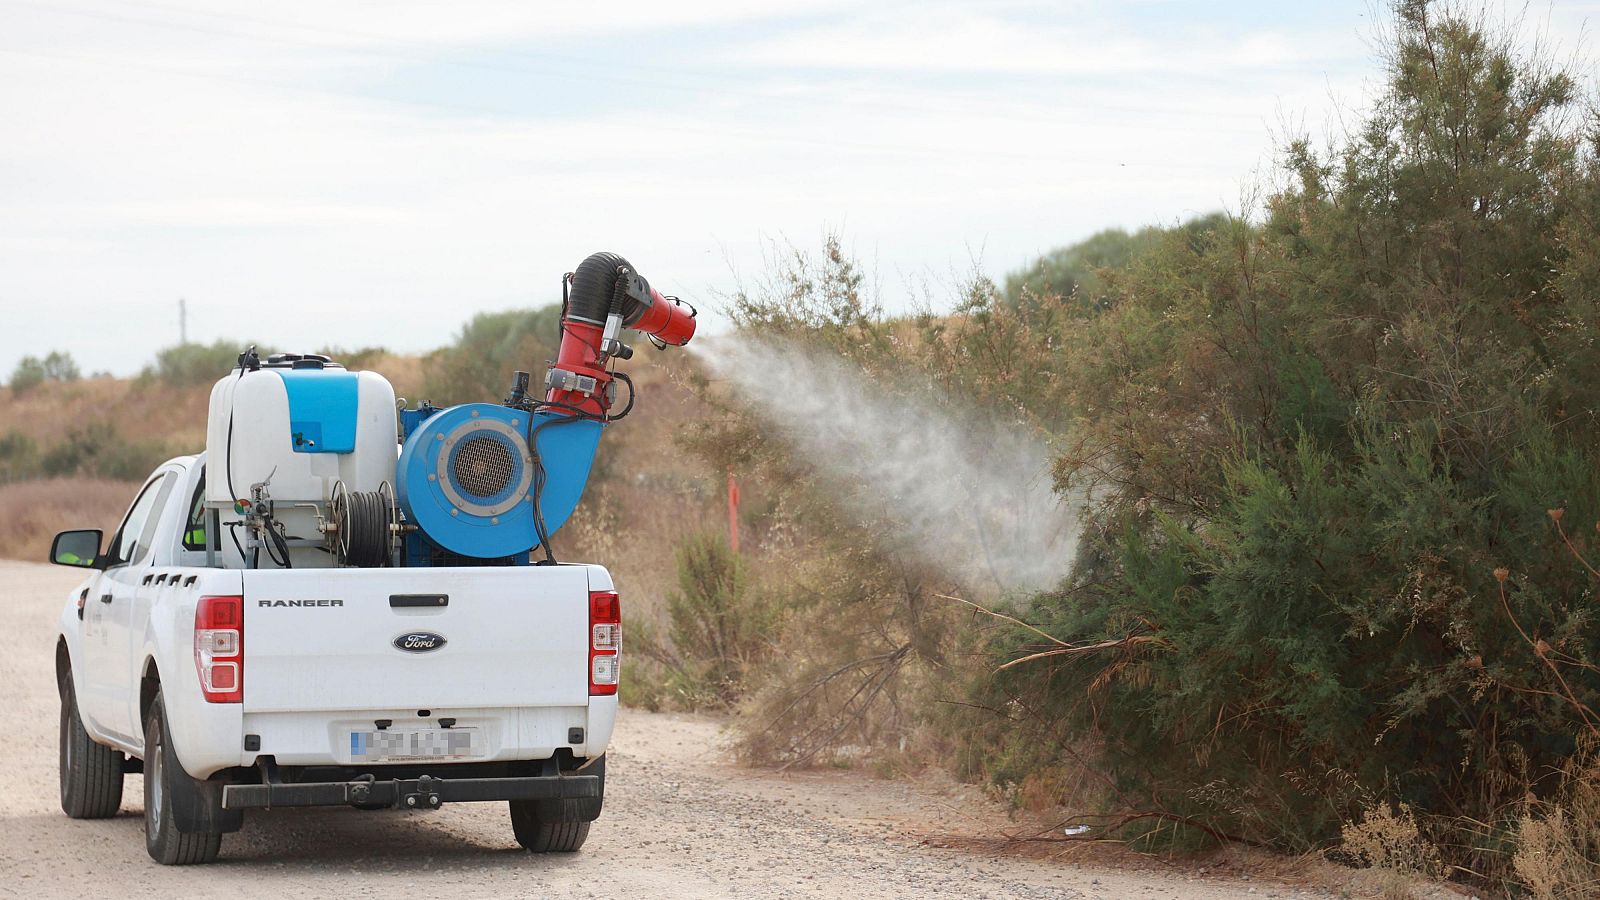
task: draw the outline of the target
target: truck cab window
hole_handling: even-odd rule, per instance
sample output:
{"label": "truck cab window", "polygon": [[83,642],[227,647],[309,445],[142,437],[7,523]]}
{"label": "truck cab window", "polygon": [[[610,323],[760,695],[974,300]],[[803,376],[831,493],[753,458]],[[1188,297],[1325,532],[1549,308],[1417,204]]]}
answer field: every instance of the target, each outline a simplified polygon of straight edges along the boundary
{"label": "truck cab window", "polygon": [[[204,505],[206,483],[204,473],[199,479],[191,501],[189,513],[182,538],[182,548],[189,550],[205,550],[207,546],[207,531],[206,512]],[[213,546],[220,547],[220,542],[212,536]]]}
{"label": "truck cab window", "polygon": [[118,564],[134,563],[142,559],[149,547],[149,542],[158,518],[153,513],[158,509],[169,494],[174,476],[170,473],[164,473],[148,483],[138,496],[112,540],[108,552]]}

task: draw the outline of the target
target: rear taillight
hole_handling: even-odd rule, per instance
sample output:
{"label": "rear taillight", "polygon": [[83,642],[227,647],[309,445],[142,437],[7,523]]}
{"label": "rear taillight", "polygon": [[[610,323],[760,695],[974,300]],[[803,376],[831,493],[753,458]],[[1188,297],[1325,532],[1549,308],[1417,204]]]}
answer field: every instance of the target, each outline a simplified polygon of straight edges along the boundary
{"label": "rear taillight", "polygon": [[589,686],[591,695],[613,695],[617,693],[619,680],[621,632],[620,602],[616,591],[590,592],[590,613]]}
{"label": "rear taillight", "polygon": [[242,596],[204,596],[197,603],[195,616],[194,651],[201,689],[206,700],[213,703],[242,703],[243,659]]}

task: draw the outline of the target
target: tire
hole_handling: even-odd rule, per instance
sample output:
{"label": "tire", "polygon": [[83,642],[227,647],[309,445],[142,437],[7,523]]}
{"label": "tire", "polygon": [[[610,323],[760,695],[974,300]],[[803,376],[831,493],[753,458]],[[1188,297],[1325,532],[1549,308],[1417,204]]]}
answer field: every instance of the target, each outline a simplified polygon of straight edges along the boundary
{"label": "tire", "polygon": [[601,797],[597,800],[509,800],[511,821],[517,842],[530,853],[568,853],[578,851],[586,841],[594,818],[598,817],[603,798],[606,759],[602,754],[585,772],[597,775],[601,778]]}
{"label": "tire", "polygon": [[152,859],[163,865],[188,865],[210,863],[218,857],[222,836],[221,831],[185,832],[178,830],[173,808],[176,791],[193,788],[186,784],[189,780],[167,739],[168,730],[162,698],[158,693],[152,703],[145,725],[144,785],[146,848]]}
{"label": "tire", "polygon": [[546,821],[538,818],[536,801],[509,801],[513,828],[518,844],[531,853],[564,852],[576,852],[584,845],[590,830],[592,822],[562,821]]}
{"label": "tire", "polygon": [[76,819],[99,819],[113,817],[119,810],[124,787],[123,756],[121,752],[94,742],[85,730],[77,704],[70,670],[65,676],[61,689],[59,752],[59,770],[61,806],[67,816]]}

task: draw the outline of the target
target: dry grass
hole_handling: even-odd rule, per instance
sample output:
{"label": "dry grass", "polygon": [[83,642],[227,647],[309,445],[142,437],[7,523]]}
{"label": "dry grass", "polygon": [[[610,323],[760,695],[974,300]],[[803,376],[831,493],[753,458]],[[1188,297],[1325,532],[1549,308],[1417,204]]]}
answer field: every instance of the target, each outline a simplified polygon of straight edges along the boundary
{"label": "dry grass", "polygon": [[1373,868],[1408,875],[1441,876],[1444,867],[1438,850],[1422,833],[1413,811],[1403,803],[1396,811],[1382,802],[1367,809],[1359,822],[1349,823],[1342,827],[1340,851]]}
{"label": "dry grass", "polygon": [[18,397],[9,389],[0,390],[0,434],[13,429],[24,432],[42,448],[61,441],[68,433],[94,422],[111,421],[121,437],[132,442],[162,444],[177,452],[197,452],[203,448],[210,385],[195,387],[176,387],[154,380],[142,382],[132,379],[96,378],[64,383],[48,382]]}
{"label": "dry grass", "polygon": [[1530,802],[1519,824],[1513,863],[1517,878],[1536,900],[1576,900],[1600,895],[1600,754],[1591,741],[1584,746],[1561,774],[1561,787],[1556,798],[1548,802]]}
{"label": "dry grass", "polygon": [[0,557],[42,561],[47,558],[52,537],[58,531],[75,528],[100,528],[108,532],[114,530],[133,498],[138,483],[76,478],[42,480],[0,485]]}
{"label": "dry grass", "polygon": [[423,367],[424,357],[392,354],[384,353],[364,362],[361,366],[355,368],[376,372],[384,376],[392,385],[398,398],[406,398],[412,407],[423,398]]}

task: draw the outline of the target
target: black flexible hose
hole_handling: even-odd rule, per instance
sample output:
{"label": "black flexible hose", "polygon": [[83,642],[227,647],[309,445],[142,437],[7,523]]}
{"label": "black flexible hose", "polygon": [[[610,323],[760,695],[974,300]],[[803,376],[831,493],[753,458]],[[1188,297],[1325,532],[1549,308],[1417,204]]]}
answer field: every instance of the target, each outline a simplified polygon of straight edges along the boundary
{"label": "black flexible hose", "polygon": [[248,558],[237,536],[236,528],[244,526],[246,523],[242,521],[235,521],[220,524],[227,526],[229,535],[240,557],[241,565],[244,565]]}
{"label": "black flexible hose", "polygon": [[[601,326],[613,308],[621,315],[624,326],[630,326],[638,321],[649,307],[647,302],[641,302],[638,297],[651,297],[648,282],[634,271],[626,259],[614,253],[598,252],[585,259],[572,274],[570,294],[563,316]],[[629,293],[630,279],[637,291]]]}
{"label": "black flexible hose", "polygon": [[261,542],[266,546],[269,558],[282,569],[292,569],[292,561],[289,554],[289,548],[286,541],[275,526],[275,519],[270,511],[261,517],[262,521],[261,529],[265,534],[267,540]]}
{"label": "black flexible hose", "polygon": [[335,522],[345,548],[344,564],[365,568],[382,566],[388,561],[390,545],[386,504],[381,492],[351,492],[345,495],[347,500],[341,507],[342,515]]}

